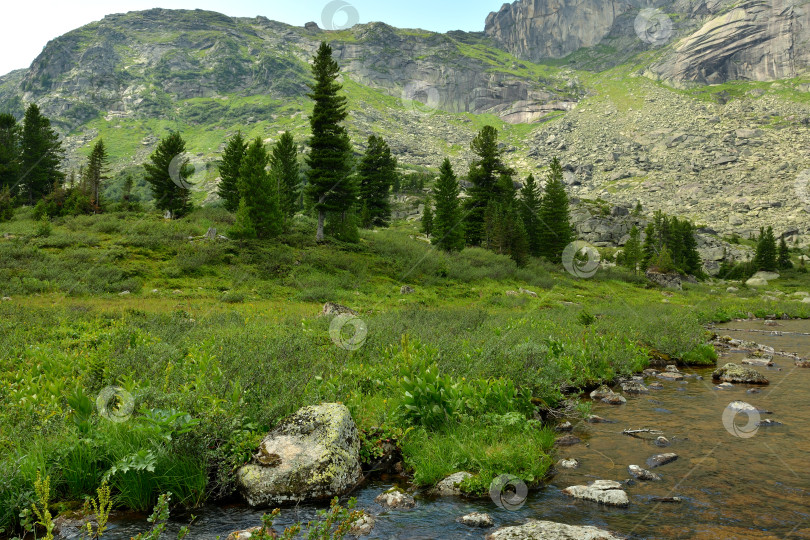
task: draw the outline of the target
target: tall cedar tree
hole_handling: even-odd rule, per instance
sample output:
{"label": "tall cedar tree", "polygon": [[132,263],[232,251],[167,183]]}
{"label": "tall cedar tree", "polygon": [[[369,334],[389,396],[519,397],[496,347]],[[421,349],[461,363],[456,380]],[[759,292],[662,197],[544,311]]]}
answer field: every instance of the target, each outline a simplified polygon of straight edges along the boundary
{"label": "tall cedar tree", "polygon": [[283,220],[279,204],[278,191],[267,170],[270,160],[270,156],[261,138],[256,138],[248,147],[241,164],[239,188],[240,199],[245,201],[251,221],[256,233],[259,238],[270,238],[278,236],[283,230]]}
{"label": "tall cedar tree", "polygon": [[500,186],[499,181],[502,176],[513,176],[514,172],[503,163],[501,151],[498,147],[498,132],[494,127],[485,126],[474,139],[471,144],[471,149],[477,157],[471,165],[468,178],[472,185],[468,191],[470,196],[465,205],[466,212],[465,227],[466,241],[468,245],[480,246],[484,239],[484,220],[487,207],[492,199],[498,197]]}
{"label": "tall cedar tree", "polygon": [[88,158],[87,166],[84,170],[84,183],[91,202],[92,206],[97,212],[100,206],[100,197],[103,181],[109,179],[109,158],[102,138],[94,145]]}
{"label": "tall cedar tree", "polygon": [[21,167],[23,192],[31,205],[53,190],[55,185],[61,185],[64,180],[65,176],[60,167],[64,152],[58,136],[51,126],[50,120],[41,114],[40,110],[36,104],[31,104],[26,111],[23,124],[21,143]]}
{"label": "tall cedar tree", "polygon": [[368,147],[359,165],[358,172],[362,221],[362,225],[367,228],[378,226],[383,227],[388,226],[391,218],[391,212],[389,195],[396,176],[397,159],[392,156],[389,145],[380,137],[372,135],[368,140]]}
{"label": "tall cedar tree", "polygon": [[222,160],[218,166],[221,180],[219,184],[217,194],[224,202],[224,207],[230,212],[236,212],[240,206],[239,183],[239,177],[241,165],[247,148],[247,143],[244,139],[240,131],[239,131],[229,139],[222,156]]}
{"label": "tall cedar tree", "polygon": [[428,237],[432,236],[434,218],[434,214],[432,206],[432,202],[429,195],[425,200],[424,205],[424,209],[421,221],[421,231]]}
{"label": "tall cedar tree", "polygon": [[773,271],[777,270],[778,257],[776,240],[771,226],[766,229],[761,228],[756,248],[754,263],[756,270]]}
{"label": "tall cedar tree", "polygon": [[310,121],[312,135],[310,141],[311,150],[306,160],[310,169],[307,187],[307,194],[318,214],[317,241],[324,241],[324,223],[327,212],[333,212],[344,217],[351,209],[356,200],[357,190],[352,174],[352,148],[348,134],[343,124],[347,116],[347,98],[339,93],[343,86],[337,82],[340,71],[339,66],[332,56],[332,49],[325,41],[320,46],[314,58],[312,69],[315,81],[308,96],[315,102]]}
{"label": "tall cedar tree", "polygon": [[14,116],[7,114],[0,114],[0,190],[8,189],[11,194],[15,194],[20,173],[21,155],[21,129]]}
{"label": "tall cedar tree", "polygon": [[643,257],[642,246],[640,240],[640,232],[634,224],[629,234],[630,237],[624,247],[622,255],[622,262],[623,266],[636,272]]}
{"label": "tall cedar tree", "polygon": [[171,219],[181,217],[189,212],[192,208],[188,178],[193,174],[194,170],[187,159],[182,158],[178,166],[171,164],[175,157],[183,155],[186,150],[186,144],[180,134],[175,132],[162,139],[151,156],[149,162],[144,164],[146,182],[150,185],[157,209],[168,212]]}
{"label": "tall cedar tree", "polygon": [[529,249],[523,222],[516,208],[515,191],[512,180],[511,175],[504,175],[499,179],[498,196],[489,202],[485,214],[485,243],[488,248],[500,254],[508,255],[515,261],[518,266],[524,266],[528,261]]}
{"label": "tall cedar tree", "polygon": [[527,237],[529,253],[533,256],[540,256],[540,231],[539,214],[542,195],[539,187],[533,175],[529,175],[520,192],[520,210],[524,228]]}
{"label": "tall cedar tree", "polygon": [[436,246],[446,251],[461,251],[464,247],[464,227],[459,198],[460,188],[449,159],[445,159],[440,168],[440,175],[434,188],[435,208],[433,223],[433,232],[431,243]]}
{"label": "tall cedar tree", "polygon": [[277,143],[273,146],[270,160],[271,170],[271,179],[275,182],[279,197],[279,203],[282,214],[288,218],[294,216],[298,208],[300,185],[300,165],[298,161],[298,149],[292,134],[287,131],[281,137]]}
{"label": "tall cedar tree", "polygon": [[540,225],[540,254],[551,262],[560,263],[564,249],[574,240],[573,230],[570,223],[570,216],[569,201],[563,181],[563,172],[559,161],[556,157],[552,160],[540,207],[539,217]]}
{"label": "tall cedar tree", "polygon": [[778,253],[778,258],[777,262],[779,269],[789,269],[793,268],[793,264],[790,257],[790,252],[788,246],[784,237],[782,237],[779,244]]}

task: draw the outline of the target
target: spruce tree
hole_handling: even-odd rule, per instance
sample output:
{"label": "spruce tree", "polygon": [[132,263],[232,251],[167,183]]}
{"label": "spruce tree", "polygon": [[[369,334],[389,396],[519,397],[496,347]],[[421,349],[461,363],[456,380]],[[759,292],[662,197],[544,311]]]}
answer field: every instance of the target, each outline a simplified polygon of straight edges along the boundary
{"label": "spruce tree", "polygon": [[434,217],[432,206],[432,202],[429,195],[425,200],[424,205],[424,209],[421,221],[421,229],[424,234],[428,237],[432,236]]}
{"label": "spruce tree", "polygon": [[770,271],[776,271],[777,267],[778,257],[776,240],[771,226],[766,229],[760,229],[760,235],[757,243],[756,254],[754,260],[754,264],[757,270]]}
{"label": "spruce tree", "polygon": [[20,174],[21,156],[21,130],[14,116],[7,114],[0,114],[0,190],[7,189],[13,195],[16,189]]}
{"label": "spruce tree", "polygon": [[391,188],[395,180],[397,161],[392,155],[389,145],[380,137],[372,135],[368,140],[368,146],[366,152],[361,160],[358,168],[360,204],[363,209],[362,226],[367,227],[380,226],[384,227],[389,224],[391,213],[389,196]]}
{"label": "spruce tree", "polygon": [[276,184],[276,188],[279,194],[279,203],[282,214],[288,218],[294,216],[298,208],[300,185],[300,166],[298,160],[298,149],[293,136],[290,132],[286,131],[272,149],[270,162],[271,168],[271,178]]}
{"label": "spruce tree", "polygon": [[793,268],[793,264],[791,260],[790,253],[788,246],[784,237],[782,237],[779,244],[778,253],[778,258],[777,262],[778,268],[784,270]]}
{"label": "spruce tree", "polygon": [[130,173],[126,178],[122,187],[122,193],[121,202],[120,206],[123,211],[128,211],[132,208],[133,204],[133,195],[132,193],[134,185],[134,181]]}
{"label": "spruce tree", "polygon": [[283,231],[283,217],[280,209],[278,191],[267,170],[270,160],[270,156],[261,138],[257,137],[254,141],[249,144],[241,164],[239,185],[240,205],[244,201],[257,237],[262,238],[269,238],[277,236]]}
{"label": "spruce tree", "polygon": [[39,107],[35,104],[31,104],[27,109],[24,117],[21,141],[21,175],[23,192],[31,205],[49,193],[53,191],[54,185],[61,185],[65,177],[60,168],[64,153],[61,143],[58,136],[51,126],[50,120],[41,114]]}
{"label": "spruce tree", "polygon": [[640,232],[634,224],[629,234],[630,237],[624,247],[623,252],[622,262],[624,266],[636,272],[643,256],[642,247],[640,240]]}
{"label": "spruce tree", "polygon": [[85,189],[90,198],[91,205],[97,212],[100,207],[100,196],[103,182],[109,178],[109,158],[102,138],[94,145],[88,158],[87,166],[84,170],[84,177],[83,181]]}
{"label": "spruce tree", "polygon": [[192,210],[190,184],[187,179],[193,174],[194,170],[187,159],[180,157],[178,162],[172,163],[175,158],[184,154],[186,150],[185,142],[179,133],[174,132],[162,139],[148,161],[144,165],[146,182],[150,185],[157,209],[168,212],[170,218],[181,217]]}
{"label": "spruce tree", "polygon": [[486,210],[491,200],[499,195],[499,181],[502,176],[512,177],[514,172],[505,165],[502,160],[502,153],[498,146],[498,132],[493,126],[485,126],[474,139],[471,144],[471,148],[476,157],[470,167],[468,178],[472,185],[468,192],[470,197],[465,203],[466,214],[465,223],[465,233],[467,245],[481,245],[484,239],[484,221]]}
{"label": "spruce tree", "polygon": [[645,238],[642,250],[642,270],[645,271],[650,268],[657,257],[659,249],[656,239],[656,231],[654,223],[650,222],[645,229]]}
{"label": "spruce tree", "polygon": [[559,161],[556,157],[552,160],[540,207],[539,217],[540,235],[540,254],[551,262],[560,263],[562,259],[562,254],[565,249],[574,239],[574,234],[570,222],[570,215],[569,202],[564,183],[562,169]]}
{"label": "spruce tree", "polygon": [[253,224],[253,220],[251,216],[251,211],[243,197],[240,201],[235,217],[234,225],[229,229],[228,233],[229,237],[237,240],[254,239],[257,237],[257,232]]}
{"label": "spruce tree", "polygon": [[528,260],[529,251],[527,237],[522,220],[516,207],[515,192],[510,175],[502,175],[498,182],[497,198],[493,198],[488,205],[485,213],[484,236],[484,243],[486,247],[500,254],[509,255],[519,266],[523,266]]}
{"label": "spruce tree", "polygon": [[703,269],[703,262],[698,251],[698,247],[693,224],[687,220],[680,221],[680,233],[682,256],[683,263],[681,269],[684,273],[696,276],[701,276],[704,274]]}
{"label": "spruce tree", "polygon": [[346,219],[356,199],[357,190],[352,175],[352,149],[348,134],[343,124],[347,116],[347,98],[339,93],[343,86],[337,82],[340,71],[339,66],[332,56],[332,49],[327,43],[322,42],[314,58],[312,70],[315,80],[308,95],[315,103],[310,119],[311,131],[310,146],[311,150],[306,159],[309,169],[307,194],[318,214],[317,241],[324,241],[324,223],[327,212],[332,212],[342,219]]}
{"label": "spruce tree", "polygon": [[9,221],[13,215],[13,198],[9,186],[3,186],[0,190],[0,222]]}
{"label": "spruce tree", "polygon": [[218,187],[217,194],[224,202],[224,207],[230,212],[236,212],[240,203],[239,189],[238,187],[241,164],[247,148],[247,143],[239,130],[234,136],[229,139],[222,156],[222,160],[218,166],[221,180]]}
{"label": "spruce tree", "polygon": [[530,174],[522,188],[520,194],[520,208],[523,224],[527,237],[529,253],[534,256],[540,256],[541,247],[539,214],[541,201],[541,191],[533,175]]}
{"label": "spruce tree", "polygon": [[445,159],[440,168],[440,175],[434,188],[435,208],[433,227],[432,244],[446,251],[461,251],[464,247],[464,229],[459,198],[460,188],[449,159]]}

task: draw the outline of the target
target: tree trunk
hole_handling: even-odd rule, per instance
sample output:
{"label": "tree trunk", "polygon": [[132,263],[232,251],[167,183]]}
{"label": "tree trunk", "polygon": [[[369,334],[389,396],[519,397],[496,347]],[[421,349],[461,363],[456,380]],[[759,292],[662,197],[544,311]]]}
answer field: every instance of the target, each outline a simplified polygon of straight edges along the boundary
{"label": "tree trunk", "polygon": [[324,239],[324,228],[325,212],[322,208],[318,212],[318,223],[316,237],[316,242],[322,242]]}

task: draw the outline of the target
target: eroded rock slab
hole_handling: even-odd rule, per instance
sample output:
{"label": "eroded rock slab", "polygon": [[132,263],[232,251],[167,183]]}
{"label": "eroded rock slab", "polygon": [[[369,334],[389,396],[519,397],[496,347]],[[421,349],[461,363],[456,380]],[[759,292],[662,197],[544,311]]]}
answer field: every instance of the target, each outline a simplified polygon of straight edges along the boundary
{"label": "eroded rock slab", "polygon": [[586,486],[582,485],[575,486],[571,486],[563,490],[563,493],[578,499],[591,501],[610,506],[625,507],[629,505],[629,499],[625,491],[621,490],[622,486],[619,482],[603,480],[598,480]]}
{"label": "eroded rock slab", "polygon": [[486,540],[620,540],[620,538],[604,530],[589,526],[576,526],[547,521],[529,520],[525,525],[505,527],[498,529],[486,537]]}

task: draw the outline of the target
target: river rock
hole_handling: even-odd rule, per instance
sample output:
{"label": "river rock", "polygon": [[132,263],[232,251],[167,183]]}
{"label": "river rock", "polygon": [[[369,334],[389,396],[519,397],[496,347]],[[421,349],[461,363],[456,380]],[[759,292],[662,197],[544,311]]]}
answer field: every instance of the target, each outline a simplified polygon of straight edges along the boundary
{"label": "river rock", "polygon": [[605,423],[609,424],[616,423],[616,421],[611,420],[595,415],[591,415],[585,420],[589,423]]}
{"label": "river rock", "polygon": [[560,432],[570,432],[573,430],[573,426],[571,422],[569,421],[563,422],[565,423],[560,424],[555,427],[555,431]]}
{"label": "river rock", "polygon": [[415,499],[400,488],[394,487],[382,493],[376,497],[374,501],[378,504],[387,508],[396,509],[410,509],[415,507],[416,505]]}
{"label": "river rock", "polygon": [[562,459],[558,462],[558,466],[563,469],[573,470],[579,468],[580,462],[576,459]]}
{"label": "river rock", "polygon": [[666,437],[660,436],[656,439],[655,444],[657,446],[663,448],[671,446],[671,443]]}
{"label": "river rock", "polygon": [[741,361],[741,364],[748,365],[767,367],[773,366],[774,362],[766,358],[746,358]]}
{"label": "river rock", "polygon": [[663,384],[659,382],[654,382],[647,386],[651,390],[663,390],[664,388]]}
{"label": "river rock", "polygon": [[622,389],[625,393],[636,394],[649,394],[649,389],[642,383],[634,381],[629,381],[621,384]]}
{"label": "river rock", "polygon": [[810,360],[804,359],[799,359],[801,360],[796,360],[795,365],[800,368],[810,368]]}
{"label": "river rock", "polygon": [[748,403],[741,401],[734,401],[727,406],[727,408],[737,411],[749,413],[768,414],[772,414],[771,412],[766,410],[760,409]]}
{"label": "river rock", "polygon": [[529,520],[526,524],[519,526],[502,527],[487,536],[485,540],[621,540],[607,531],[590,526],[575,526],[547,521]]}
{"label": "river rock", "polygon": [[768,427],[779,426],[783,425],[781,422],[770,419],[765,419],[758,422],[757,427]]}
{"label": "river rock", "polygon": [[602,480],[598,480],[586,486],[585,485],[571,486],[563,490],[563,493],[578,499],[587,500],[610,506],[614,506],[625,507],[629,505],[629,499],[625,491],[621,490],[622,486],[619,482]]}
{"label": "river rock", "polygon": [[680,373],[679,369],[678,369],[677,365],[667,365],[665,371],[668,373]]}
{"label": "river rock", "polygon": [[678,459],[678,455],[674,453],[667,453],[663,454],[659,454],[649,457],[646,462],[648,467],[652,468],[656,468],[673,462]]}
{"label": "river rock", "polygon": [[729,363],[712,373],[713,380],[723,382],[767,385],[770,381],[754,369],[737,365],[733,363]]}
{"label": "river rock", "polygon": [[365,513],[351,524],[350,534],[354,536],[366,536],[370,534],[376,524],[376,519],[371,515]]}
{"label": "river rock", "polygon": [[658,373],[657,377],[660,379],[670,381],[680,381],[684,380],[684,376],[680,373],[668,372]]}
{"label": "river rock", "polygon": [[608,387],[604,385],[598,388],[590,393],[591,399],[596,400],[600,400],[615,393]]}
{"label": "river rock", "polygon": [[462,471],[463,472],[457,472],[448,476],[436,484],[436,485],[431,491],[431,495],[438,496],[461,496],[462,494],[459,484],[468,478],[473,476],[471,473]]}
{"label": "river rock", "polygon": [[660,481],[662,480],[661,476],[642,468],[637,465],[630,465],[628,468],[630,474],[635,478],[642,481]]}
{"label": "river rock", "polygon": [[463,524],[471,527],[486,528],[492,527],[494,525],[494,521],[490,515],[485,513],[474,512],[458,518],[458,521]]}
{"label": "river rock", "polygon": [[[258,526],[249,529],[237,531],[232,532],[228,535],[227,540],[249,540],[255,536],[259,536],[264,527]],[[271,529],[265,530],[266,538],[277,538],[277,533]]]}
{"label": "river rock", "polygon": [[555,446],[572,446],[578,444],[582,442],[578,437],[571,435],[566,435],[559,438],[555,441]]}
{"label": "river rock", "polygon": [[621,405],[625,404],[627,400],[622,396],[613,392],[612,394],[604,397],[600,400],[604,403],[612,405]]}
{"label": "river rock", "polygon": [[682,498],[678,497],[655,497],[651,499],[653,502],[664,503],[680,503],[682,502]]}
{"label": "river rock", "polygon": [[240,468],[237,473],[237,485],[250,506],[264,506],[310,500],[323,500],[344,494],[356,484],[362,475],[359,453],[360,446],[358,430],[347,407],[341,404],[324,404],[303,408],[283,422],[262,441],[257,455],[252,462]]}

